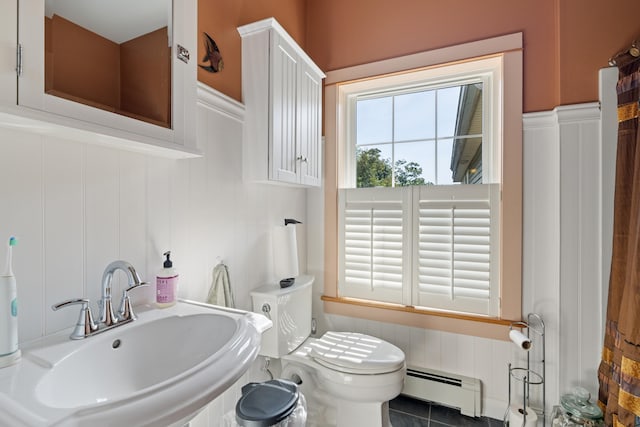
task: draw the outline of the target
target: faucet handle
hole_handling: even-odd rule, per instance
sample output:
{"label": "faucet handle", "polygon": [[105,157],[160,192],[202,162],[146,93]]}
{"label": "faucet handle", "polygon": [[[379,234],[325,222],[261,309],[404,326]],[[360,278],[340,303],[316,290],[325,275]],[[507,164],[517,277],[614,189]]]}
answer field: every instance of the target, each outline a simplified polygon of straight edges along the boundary
{"label": "faucet handle", "polygon": [[52,310],[56,311],[62,308],[68,307],[68,306],[80,304],[81,308],[78,320],[70,337],[72,339],[81,339],[85,338],[98,329],[98,327],[94,321],[91,312],[88,299],[71,299],[53,305]]}
{"label": "faucet handle", "polygon": [[129,292],[139,288],[149,286],[149,283],[145,282],[141,282],[123,290],[121,302],[118,312],[119,317],[119,321],[132,320],[136,320],[137,317],[133,311],[129,295]]}

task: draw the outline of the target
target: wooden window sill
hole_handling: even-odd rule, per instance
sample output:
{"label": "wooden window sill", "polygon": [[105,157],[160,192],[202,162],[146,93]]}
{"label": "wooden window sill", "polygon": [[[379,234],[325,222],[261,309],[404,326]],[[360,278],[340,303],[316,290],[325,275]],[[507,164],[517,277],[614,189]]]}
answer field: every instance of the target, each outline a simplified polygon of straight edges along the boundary
{"label": "wooden window sill", "polygon": [[509,340],[509,326],[518,320],[503,319],[468,315],[464,314],[420,309],[414,307],[343,297],[335,297],[323,295],[321,298],[324,303],[324,311],[329,314],[333,314],[354,317],[383,322],[390,322],[407,326],[438,330],[492,339]]}

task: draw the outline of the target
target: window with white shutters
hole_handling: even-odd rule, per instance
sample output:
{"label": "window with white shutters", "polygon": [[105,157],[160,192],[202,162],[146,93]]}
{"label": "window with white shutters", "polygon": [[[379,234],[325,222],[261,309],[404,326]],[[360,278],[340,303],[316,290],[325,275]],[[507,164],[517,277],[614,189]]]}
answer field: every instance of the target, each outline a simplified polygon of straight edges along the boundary
{"label": "window with white shutters", "polygon": [[522,314],[522,34],[514,34],[329,72],[325,82],[326,116],[325,126],[329,171],[325,193],[326,219],[324,309],[330,313],[492,338],[504,336],[504,327]]}
{"label": "window with white shutters", "polygon": [[497,317],[499,309],[499,226],[499,186],[495,184],[457,186],[422,186],[398,188],[344,189],[339,191],[340,215],[339,225],[341,274],[339,291],[341,296],[359,298],[429,309],[444,310]]}
{"label": "window with white shutters", "polygon": [[500,317],[499,302],[500,279],[499,258],[499,175],[496,168],[500,161],[500,148],[495,146],[497,134],[492,126],[494,116],[500,109],[500,99],[495,89],[500,61],[496,57],[450,67],[453,77],[440,76],[431,81],[421,71],[416,74],[418,82],[410,83],[407,79],[386,81],[379,86],[371,85],[349,94],[349,141],[346,166],[346,188],[339,191],[340,215],[339,296],[405,305],[419,309],[439,310],[495,317]]}

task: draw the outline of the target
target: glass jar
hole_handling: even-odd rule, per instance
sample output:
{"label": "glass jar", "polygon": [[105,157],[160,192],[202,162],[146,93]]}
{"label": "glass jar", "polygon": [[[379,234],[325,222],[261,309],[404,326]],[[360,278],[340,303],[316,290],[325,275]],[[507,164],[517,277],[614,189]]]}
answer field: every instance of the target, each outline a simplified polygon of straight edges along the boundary
{"label": "glass jar", "polygon": [[581,387],[575,387],[571,393],[566,394],[561,397],[561,406],[554,406],[552,414],[552,427],[577,427],[581,426],[590,427],[604,426],[602,412],[598,406],[590,402],[590,393],[585,389]]}

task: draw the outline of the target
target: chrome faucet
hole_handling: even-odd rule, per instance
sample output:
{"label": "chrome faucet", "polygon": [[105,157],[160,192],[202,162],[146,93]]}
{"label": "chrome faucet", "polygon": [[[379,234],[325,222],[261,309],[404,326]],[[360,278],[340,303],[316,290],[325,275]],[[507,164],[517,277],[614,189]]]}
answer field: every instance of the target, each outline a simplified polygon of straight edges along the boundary
{"label": "chrome faucet", "polygon": [[[71,339],[81,339],[113,328],[119,325],[127,323],[136,319],[135,313],[133,312],[129,296],[129,292],[133,290],[145,286],[149,284],[141,281],[134,267],[126,261],[119,260],[110,263],[106,268],[103,274],[102,281],[102,296],[99,302],[100,314],[100,323],[94,322],[89,305],[89,300],[85,299],[74,299],[55,304],[52,308],[54,311],[72,305],[79,304],[82,306],[80,315],[77,323],[71,335]],[[121,270],[125,272],[128,278],[129,287],[123,291],[121,304],[117,317],[113,312],[111,292],[111,283],[113,275],[117,270]]]}
{"label": "chrome faucet", "polygon": [[[111,283],[113,275],[116,270],[121,270],[126,273],[128,280],[129,287],[127,291],[138,287],[143,284],[140,279],[135,269],[129,262],[118,260],[110,263],[106,268],[103,274],[102,281],[102,295],[99,303],[100,311],[100,322],[106,326],[110,326],[118,322],[118,318],[114,314],[112,306],[111,289]],[[123,296],[126,297],[126,290]]]}

